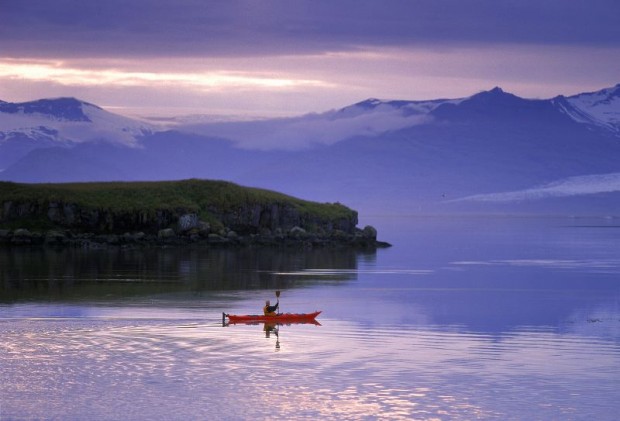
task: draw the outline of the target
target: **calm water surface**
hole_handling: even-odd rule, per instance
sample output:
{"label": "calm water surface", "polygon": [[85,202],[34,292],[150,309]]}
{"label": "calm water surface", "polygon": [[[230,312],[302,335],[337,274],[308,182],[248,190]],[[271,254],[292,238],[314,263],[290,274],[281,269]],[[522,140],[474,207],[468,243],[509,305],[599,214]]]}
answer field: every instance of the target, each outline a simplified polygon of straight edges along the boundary
{"label": "calm water surface", "polygon": [[[620,412],[620,221],[600,219],[378,218],[369,220],[394,247],[370,253],[327,250],[314,251],[167,249],[124,251],[0,250],[0,419],[116,420],[225,419],[382,419],[615,420]],[[319,325],[286,325],[267,333],[263,325],[222,326],[222,313],[254,313],[280,289],[282,311],[324,310]]]}

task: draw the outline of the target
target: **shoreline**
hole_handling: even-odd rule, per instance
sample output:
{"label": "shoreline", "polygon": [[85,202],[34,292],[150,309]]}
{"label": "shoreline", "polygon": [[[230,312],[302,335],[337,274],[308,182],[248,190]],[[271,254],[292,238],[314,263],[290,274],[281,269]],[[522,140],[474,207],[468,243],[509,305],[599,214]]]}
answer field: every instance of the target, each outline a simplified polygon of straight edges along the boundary
{"label": "shoreline", "polygon": [[253,247],[316,248],[323,247],[362,249],[391,248],[391,244],[376,239],[376,231],[372,226],[368,226],[363,229],[356,228],[353,234],[336,230],[327,235],[306,232],[303,228],[295,227],[286,232],[240,235],[231,230],[223,230],[218,233],[208,232],[200,232],[178,233],[171,229],[159,230],[157,234],[146,234],[142,231],[136,232],[126,232],[122,234],[98,234],[90,232],[76,232],[68,230],[31,231],[22,227],[14,230],[6,229],[0,229],[0,248],[41,247],[97,249],[116,248],[130,249],[139,248],[197,245],[208,247]]}

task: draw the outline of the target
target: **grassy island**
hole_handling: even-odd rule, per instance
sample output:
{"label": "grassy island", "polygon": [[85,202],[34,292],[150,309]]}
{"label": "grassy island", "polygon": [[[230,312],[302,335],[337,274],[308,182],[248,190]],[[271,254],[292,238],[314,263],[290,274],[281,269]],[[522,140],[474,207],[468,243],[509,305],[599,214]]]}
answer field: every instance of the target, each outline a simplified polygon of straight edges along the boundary
{"label": "grassy island", "polygon": [[38,231],[43,238],[53,231],[57,237],[88,235],[123,235],[127,238],[155,236],[159,238],[192,240],[208,239],[212,242],[235,240],[240,236],[267,241],[291,237],[320,239],[349,238],[364,236],[373,237],[371,227],[365,231],[357,229],[357,212],[337,203],[318,203],[263,189],[244,187],[231,182],[191,179],[178,181],[144,182],[114,182],[35,184],[0,182],[0,235],[14,243],[19,233]]}

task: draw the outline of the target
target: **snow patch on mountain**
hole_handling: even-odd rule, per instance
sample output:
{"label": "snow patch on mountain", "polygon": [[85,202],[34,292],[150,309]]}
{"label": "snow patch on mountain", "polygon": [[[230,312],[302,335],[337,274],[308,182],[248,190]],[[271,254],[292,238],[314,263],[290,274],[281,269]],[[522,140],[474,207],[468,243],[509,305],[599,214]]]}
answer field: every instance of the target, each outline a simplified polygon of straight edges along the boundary
{"label": "snow patch on mountain", "polygon": [[377,112],[393,111],[398,110],[402,115],[423,114],[427,114],[441,105],[448,103],[457,105],[465,99],[443,99],[420,101],[396,100],[384,100],[373,98],[366,100],[338,110],[329,111],[323,114],[324,116],[337,118],[340,117],[350,117],[364,114],[370,111]]}
{"label": "snow patch on mountain", "polygon": [[610,173],[606,174],[598,174],[570,177],[524,190],[475,195],[453,200],[449,202],[473,201],[502,203],[538,200],[555,197],[562,197],[588,195],[594,194],[620,192],[620,173]]}
{"label": "snow patch on mountain", "polygon": [[566,100],[576,111],[568,111],[569,115],[579,122],[586,123],[592,123],[600,125],[620,134],[620,84],[613,87],[594,92],[584,93],[565,98]]}

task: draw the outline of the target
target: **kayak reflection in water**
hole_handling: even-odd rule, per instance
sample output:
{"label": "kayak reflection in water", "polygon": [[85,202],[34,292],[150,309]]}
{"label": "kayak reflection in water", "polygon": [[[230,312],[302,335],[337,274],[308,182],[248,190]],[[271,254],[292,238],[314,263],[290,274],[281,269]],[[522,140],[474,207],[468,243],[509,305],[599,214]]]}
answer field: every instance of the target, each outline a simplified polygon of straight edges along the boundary
{"label": "kayak reflection in water", "polygon": [[279,299],[274,307],[270,305],[270,300],[266,300],[265,305],[263,308],[264,315],[267,316],[275,316],[277,315],[276,310],[278,309],[279,305]]}
{"label": "kayak reflection in water", "polygon": [[265,323],[264,326],[265,337],[270,339],[270,333],[274,333],[276,337],[276,345],[275,343],[276,350],[280,350],[279,335],[279,330],[276,324],[274,323]]}
{"label": "kayak reflection in water", "polygon": [[269,338],[271,333],[274,333],[277,337],[278,335],[278,329],[276,324],[274,323],[265,323],[264,326],[265,337],[268,338]]}

